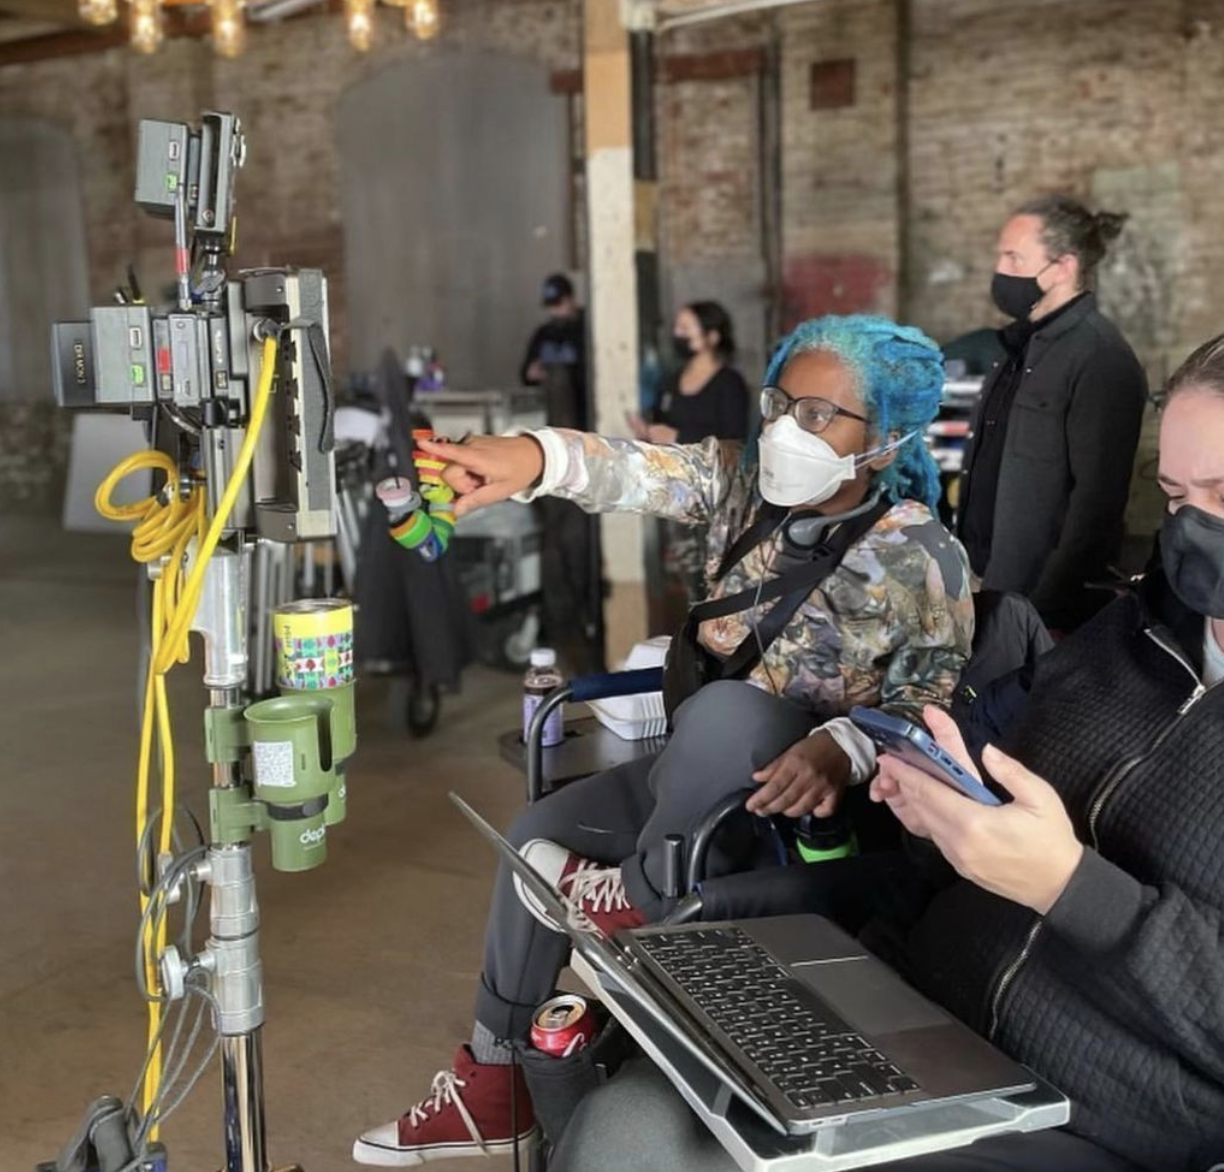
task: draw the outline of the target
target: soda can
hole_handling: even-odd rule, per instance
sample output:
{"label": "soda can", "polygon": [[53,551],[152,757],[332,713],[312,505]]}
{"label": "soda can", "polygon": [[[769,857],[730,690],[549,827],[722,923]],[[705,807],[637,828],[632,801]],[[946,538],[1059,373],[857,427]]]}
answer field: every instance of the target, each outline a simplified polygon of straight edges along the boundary
{"label": "soda can", "polygon": [[530,1030],[530,1041],[535,1048],[556,1057],[567,1057],[584,1048],[592,1039],[595,1027],[594,1017],[585,999],[575,994],[564,994],[548,1000],[534,1012]]}

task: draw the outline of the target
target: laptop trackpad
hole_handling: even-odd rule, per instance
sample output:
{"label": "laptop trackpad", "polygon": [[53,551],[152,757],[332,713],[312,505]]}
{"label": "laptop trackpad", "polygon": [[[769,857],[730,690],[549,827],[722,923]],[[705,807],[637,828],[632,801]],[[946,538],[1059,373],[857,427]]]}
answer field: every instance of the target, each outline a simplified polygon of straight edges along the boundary
{"label": "laptop trackpad", "polygon": [[921,996],[877,960],[864,957],[843,960],[790,964],[793,976],[813,990],[860,1032],[876,1035],[947,1024],[948,1015]]}

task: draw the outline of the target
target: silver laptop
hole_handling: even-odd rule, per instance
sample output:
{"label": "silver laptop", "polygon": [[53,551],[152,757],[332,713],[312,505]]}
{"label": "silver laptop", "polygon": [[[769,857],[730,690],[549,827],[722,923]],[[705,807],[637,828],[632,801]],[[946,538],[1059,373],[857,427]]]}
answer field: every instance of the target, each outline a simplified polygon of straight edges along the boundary
{"label": "silver laptop", "polygon": [[834,924],[817,915],[637,928],[608,938],[579,929],[573,908],[502,836],[455,794],[452,800],[522,880],[554,920],[564,926],[582,963],[635,1019],[646,1019],[669,1037],[664,1052],[679,1049],[778,1135],[810,1136],[854,1122],[878,1124],[903,1116],[905,1133],[925,1139],[922,1120],[938,1131],[943,1107],[989,1100],[990,1131],[1060,1125],[1068,1119],[1067,1101],[1043,1083],[1037,1096],[1044,1110],[1016,1128],[994,1106],[1012,1095],[1021,1101],[1038,1087],[1033,1075],[913,989]]}

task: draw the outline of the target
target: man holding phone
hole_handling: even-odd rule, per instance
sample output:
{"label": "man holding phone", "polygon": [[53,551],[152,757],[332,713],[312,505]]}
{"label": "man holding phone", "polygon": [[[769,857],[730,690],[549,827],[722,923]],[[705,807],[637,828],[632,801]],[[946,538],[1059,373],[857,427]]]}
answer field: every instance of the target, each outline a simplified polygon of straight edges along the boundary
{"label": "man holding phone", "polygon": [[[993,777],[1013,798],[1000,810],[978,801],[970,801],[949,782],[938,779],[930,772],[887,752],[878,759],[879,771],[870,790],[874,800],[886,802],[910,833],[931,841],[959,875],[988,891],[1045,915],[1063,892],[1082,859],[1084,848],[1054,787],[991,744],[983,750],[983,763]],[[976,778],[976,771],[956,723],[942,710],[928,705],[923,716],[937,743]]]}

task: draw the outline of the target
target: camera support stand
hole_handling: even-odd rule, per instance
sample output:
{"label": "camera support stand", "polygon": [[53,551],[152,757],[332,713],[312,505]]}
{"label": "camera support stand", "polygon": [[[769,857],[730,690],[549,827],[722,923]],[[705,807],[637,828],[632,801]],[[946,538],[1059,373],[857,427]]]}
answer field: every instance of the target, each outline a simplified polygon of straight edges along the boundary
{"label": "camera support stand", "polygon": [[[277,678],[280,696],[250,704],[247,599],[266,600],[250,586],[256,545],[330,538],[335,534],[334,408],[328,359],[326,282],[321,271],[284,268],[248,271],[229,281],[223,263],[233,248],[233,184],[246,152],[238,119],[230,113],[205,112],[199,128],[159,121],[141,122],[135,201],[150,214],[175,221],[177,307],[166,314],[129,302],[91,309],[89,321],[54,325],[55,394],[61,406],[126,411],[147,422],[165,421],[174,427],[181,484],[205,484],[209,516],[222,527],[193,556],[206,558],[191,626],[205,643],[205,744],[211,770],[209,847],[196,861],[164,859],[167,904],[178,897],[182,877],[209,885],[209,939],[192,957],[169,945],[157,957],[158,990],[167,1002],[185,997],[189,981],[205,987],[214,1012],[221,1058],[226,1172],[267,1172],[262,1060],[263,990],[251,841],[256,831],[268,831],[274,867],[295,872],[317,866],[326,859],[326,830],[345,816],[345,766],[356,744],[351,660],[334,674]],[[278,650],[292,632],[290,617],[309,625],[315,609],[346,615],[351,643],[351,607],[324,600],[278,608]],[[162,1172],[167,1164],[163,1147],[144,1143],[137,1167]],[[257,665],[267,659],[271,621],[259,615]],[[103,1113],[108,1121],[127,1121],[108,1098]],[[257,424],[256,401],[266,404],[258,436],[245,437]]]}

